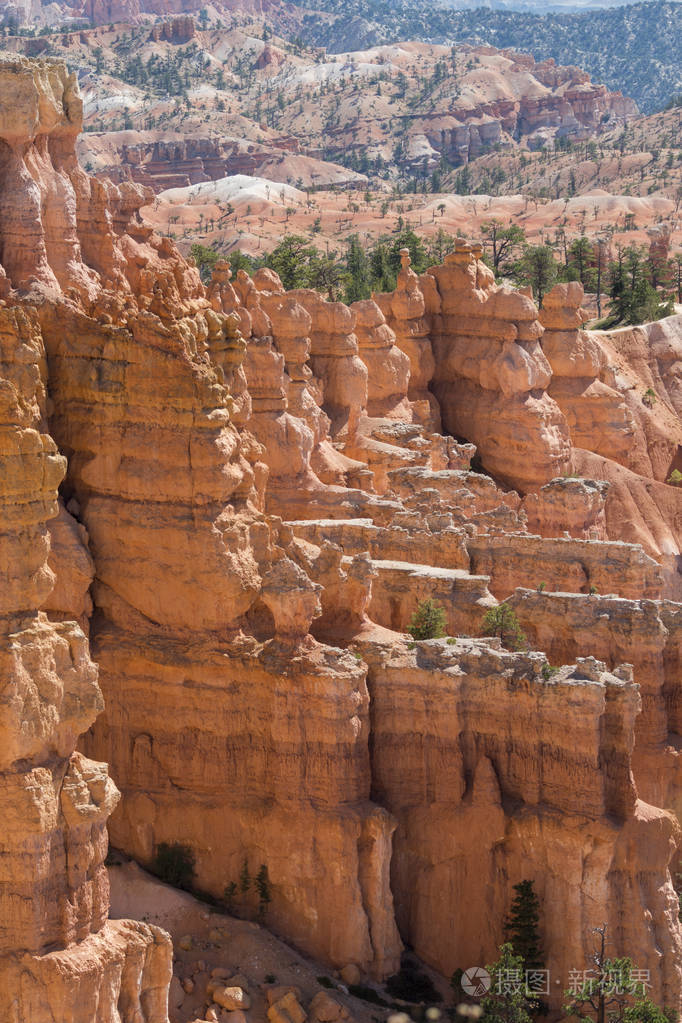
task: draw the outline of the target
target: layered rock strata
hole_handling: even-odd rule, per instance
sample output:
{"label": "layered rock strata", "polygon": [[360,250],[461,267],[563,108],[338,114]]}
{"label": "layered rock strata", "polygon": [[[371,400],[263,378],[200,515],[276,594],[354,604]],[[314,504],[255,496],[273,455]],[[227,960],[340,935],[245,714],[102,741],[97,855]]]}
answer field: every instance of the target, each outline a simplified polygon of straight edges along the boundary
{"label": "layered rock strata", "polygon": [[460,242],[455,252],[446,257],[445,265],[429,271],[436,280],[441,308],[432,318],[435,365],[432,387],[440,403],[444,427],[455,436],[462,436],[476,444],[483,466],[500,480],[524,492],[533,489],[570,470],[570,440],[566,420],[547,391],[552,372],[539,342],[543,332],[533,300],[523,293],[495,284],[492,272],[479,260],[480,252]]}
{"label": "layered rock strata", "polygon": [[[640,949],[651,946],[651,920],[669,920],[676,911],[676,897],[667,870],[680,834],[675,816],[639,802],[629,765],[640,698],[629,666],[608,674],[603,663],[587,657],[545,679],[542,654],[514,655],[481,641],[458,640],[454,646],[431,642],[411,652],[402,645],[367,639],[357,643],[368,663],[373,735],[373,774],[376,797],[398,819],[391,873],[401,935],[445,975],[469,962],[483,962],[488,950],[502,943],[511,884],[530,877],[543,904],[543,929],[551,978],[564,977],[590,954],[586,926],[595,911],[588,908],[597,890],[602,920],[620,946]],[[663,998],[678,998],[680,935],[669,930],[654,954],[647,957],[652,983]],[[628,874],[633,858],[643,863],[634,885]]]}
{"label": "layered rock strata", "polygon": [[[85,636],[75,620],[52,621],[39,608],[47,603],[56,577],[48,564],[51,540],[47,522],[58,514],[57,491],[67,463],[46,431],[45,355],[36,315],[16,307],[0,309],[0,459],[4,468],[0,482],[0,545],[3,578],[0,590],[0,672],[2,712],[0,716],[0,789],[4,824],[0,847],[0,1018],[23,1023],[49,1023],[56,1019],[79,1023],[167,1023],[167,992],[171,967],[171,940],[159,929],[131,921],[108,922],[109,890],[104,860],[107,849],[106,824],[120,797],[103,764],[90,760],[74,750],[79,737],[101,713],[104,704]],[[79,591],[73,611],[86,612]],[[62,511],[60,530],[67,529]]]}
{"label": "layered rock strata", "polygon": [[[8,704],[4,799],[11,821],[4,963],[9,991],[20,968],[36,979],[18,1008],[20,1023],[62,1016],[95,1023],[95,997],[133,1023],[164,1023],[167,950],[163,936],[140,925],[107,923],[104,822],[116,799],[102,767],[72,752],[81,731],[83,753],[107,759],[123,797],[109,824],[114,842],[148,865],[161,842],[189,844],[196,859],[196,885],[219,898],[241,872],[268,869],[271,925],[308,952],[380,979],[397,968],[402,941],[441,971],[492,961],[515,882],[531,876],[544,901],[543,942],[556,975],[588,962],[592,928],[606,921],[615,947],[650,972],[653,996],[663,1004],[680,1004],[682,940],[671,876],[678,845],[677,617],[674,550],[639,546],[613,511],[612,491],[627,474],[667,495],[659,407],[618,419],[630,373],[644,380],[644,347],[621,339],[619,370],[608,369],[618,342],[585,334],[575,288],[547,295],[542,323],[530,295],[496,285],[475,248],[463,244],[440,266],[417,278],[404,255],[397,291],[349,308],[307,289],[286,293],[272,270],[235,277],[220,264],[208,291],[171,245],[140,222],[141,191],[94,183],[78,168],[73,150],[80,103],[75,83],[59,65],[13,61],[0,69],[26,99],[21,133],[0,124],[8,167],[0,228],[3,305],[0,309],[0,394],[8,468],[0,546],[8,566],[1,601],[5,674],[20,696]],[[513,652],[480,637],[486,612],[517,589],[513,602],[535,652]],[[439,600],[452,639],[413,644],[403,636],[419,600]],[[676,399],[673,338],[669,335],[649,372],[662,409]],[[616,396],[561,383],[599,370]],[[605,426],[593,439],[580,430],[584,401]],[[639,514],[650,534],[676,531],[642,504]],[[573,467],[604,465],[596,480],[572,479]],[[77,975],[88,995],[72,1005]]]}

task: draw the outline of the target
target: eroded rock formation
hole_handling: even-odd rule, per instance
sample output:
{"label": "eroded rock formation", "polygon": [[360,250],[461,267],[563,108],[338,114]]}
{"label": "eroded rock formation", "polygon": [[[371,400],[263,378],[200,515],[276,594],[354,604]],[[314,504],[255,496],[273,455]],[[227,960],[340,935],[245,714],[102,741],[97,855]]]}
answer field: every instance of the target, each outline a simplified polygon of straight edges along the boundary
{"label": "eroded rock formation", "polygon": [[[21,131],[0,118],[5,173],[0,224],[0,416],[7,469],[0,484],[3,505],[0,669],[7,699],[1,781],[9,820],[0,998],[22,969],[33,978],[12,1008],[17,1022],[115,1020],[100,1007],[117,1004],[123,1023],[164,1023],[169,950],[162,935],[140,924],[106,922],[105,821],[117,798],[104,768],[83,755],[105,759],[123,796],[109,823],[113,842],[147,865],[162,841],[192,846],[198,887],[219,898],[241,872],[266,866],[271,888],[268,922],[305,951],[378,980],[397,969],[403,941],[439,971],[492,961],[516,880],[532,878],[544,905],[543,934],[548,963],[562,984],[548,998],[557,1007],[570,969],[588,965],[592,927],[607,922],[615,954],[628,954],[650,974],[653,995],[662,1005],[680,1004],[682,940],[672,879],[679,841],[679,603],[675,550],[677,490],[664,481],[677,452],[677,324],[607,337],[583,332],[579,291],[569,286],[548,295],[540,318],[530,295],[496,285],[475,248],[465,245],[419,278],[405,253],[396,293],[347,307],[306,289],[287,293],[272,270],[235,277],[220,263],[208,290],[173,247],[140,221],[141,189],[94,182],[78,168],[73,149],[80,105],[75,83],[60,66],[14,59],[0,66],[23,97]],[[529,640],[529,651],[504,650],[498,638],[481,639],[484,614],[509,596]],[[419,600],[439,600],[451,639],[409,643],[404,635]],[[613,506],[613,489],[639,497],[633,479],[650,496],[633,517]]]}
{"label": "eroded rock formation", "polygon": [[[166,1023],[172,948],[167,934],[142,922],[108,922],[109,890],[104,860],[107,849],[106,822],[120,797],[104,765],[75,752],[76,742],[103,709],[102,696],[84,632],[74,620],[53,621],[39,608],[49,602],[55,576],[47,561],[51,545],[47,522],[58,514],[57,491],[67,463],[46,431],[46,359],[36,314],[19,306],[0,309],[0,499],[2,586],[0,590],[0,671],[2,712],[0,716],[0,789],[4,823],[0,846],[0,1019],[22,1023],[49,1023],[56,1019],[81,1023]],[[73,614],[88,612],[81,599],[90,581],[86,571],[85,588],[72,581]],[[65,584],[57,603],[68,604],[70,595]],[[62,511],[59,530],[69,530]]]}

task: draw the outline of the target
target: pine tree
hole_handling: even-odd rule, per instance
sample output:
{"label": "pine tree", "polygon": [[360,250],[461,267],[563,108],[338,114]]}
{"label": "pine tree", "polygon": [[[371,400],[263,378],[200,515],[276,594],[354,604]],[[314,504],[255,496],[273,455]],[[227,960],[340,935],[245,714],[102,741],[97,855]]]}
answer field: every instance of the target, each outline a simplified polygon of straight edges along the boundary
{"label": "pine tree", "polygon": [[514,954],[511,944],[507,943],[500,947],[500,957],[497,962],[486,966],[491,978],[491,986],[489,992],[481,1001],[481,1006],[486,1023],[530,1023],[537,1008],[537,1002],[527,995],[524,974],[524,965],[521,957]]}
{"label": "pine tree", "polygon": [[346,263],[348,275],[345,293],[345,301],[349,304],[356,301],[369,298],[371,291],[369,281],[370,270],[368,257],[360,242],[358,235],[354,234],[348,240],[348,246],[346,258]]}
{"label": "pine tree", "polygon": [[544,296],[554,283],[557,276],[557,265],[552,249],[548,245],[530,246],[524,248],[523,255],[517,266],[516,272],[519,283],[531,285],[539,307],[542,308]]}
{"label": "pine tree", "polygon": [[270,888],[270,884],[268,872],[266,864],[261,864],[255,880],[255,884],[259,900],[259,917],[263,919],[269,904],[272,900]]}
{"label": "pine tree", "polygon": [[486,636],[495,636],[500,638],[503,646],[510,650],[519,650],[523,648],[526,642],[526,638],[520,627],[516,614],[511,606],[505,602],[489,609],[484,616],[482,634]]}
{"label": "pine tree", "polygon": [[540,970],[544,968],[539,930],[540,908],[532,880],[525,880],[513,886],[516,893],[511,905],[510,912],[505,924],[508,939],[515,954],[522,957],[526,970]]}
{"label": "pine tree", "polygon": [[423,640],[442,637],[446,631],[446,621],[444,609],[430,598],[419,603],[412,617],[407,630],[415,640]]}
{"label": "pine tree", "polygon": [[582,1023],[603,1023],[607,1020],[611,1023],[670,1023],[677,1018],[677,1012],[668,1008],[660,1008],[646,994],[647,982],[641,979],[643,972],[635,967],[629,957],[609,959],[606,954],[606,924],[593,930],[598,940],[593,956],[594,968],[588,972],[594,975],[587,979],[580,988],[574,987],[564,993],[568,1001],[563,1008],[567,1015],[574,1017]]}

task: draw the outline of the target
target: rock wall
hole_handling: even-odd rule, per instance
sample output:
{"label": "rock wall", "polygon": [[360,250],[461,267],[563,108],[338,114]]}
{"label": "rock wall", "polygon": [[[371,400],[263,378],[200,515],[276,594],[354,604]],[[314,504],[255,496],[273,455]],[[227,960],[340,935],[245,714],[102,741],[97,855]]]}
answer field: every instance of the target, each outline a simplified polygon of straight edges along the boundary
{"label": "rock wall", "polygon": [[[623,948],[651,948],[651,920],[670,919],[677,902],[670,880],[658,887],[676,846],[679,826],[673,816],[638,802],[629,763],[639,699],[628,668],[606,673],[604,664],[588,658],[544,680],[541,655],[510,654],[480,641],[460,640],[453,646],[420,643],[418,651],[367,639],[358,646],[368,663],[373,735],[373,773],[376,796],[397,818],[392,874],[400,932],[428,962],[446,974],[488,961],[489,950],[502,942],[511,885],[530,877],[542,902],[543,934],[552,983],[589,959],[588,923],[601,915],[615,941]],[[672,933],[646,961],[659,997],[677,999],[680,938]],[[635,882],[625,865],[645,856]]]}
{"label": "rock wall", "polygon": [[[463,244],[440,266],[417,278],[405,252],[397,291],[349,308],[307,289],[286,293],[273,271],[236,275],[219,263],[208,290],[172,246],[140,221],[141,190],[95,182],[79,170],[74,151],[80,102],[74,82],[59,65],[14,59],[0,64],[0,85],[23,97],[21,131],[0,117],[6,166],[0,223],[0,405],[5,464],[0,552],[8,569],[0,600],[3,676],[10,685],[0,777],[9,821],[0,964],[10,990],[20,969],[31,975],[17,1020],[113,1021],[113,1004],[126,1023],[164,1023],[169,950],[163,935],[140,924],[106,922],[105,822],[117,799],[103,767],[85,757],[106,758],[123,796],[108,825],[115,843],[148,865],[161,841],[188,843],[196,856],[196,885],[218,898],[242,870],[266,866],[271,884],[270,925],[308,952],[377,980],[396,970],[403,941],[444,972],[494,958],[514,883],[530,875],[544,899],[543,936],[551,969],[565,981],[548,999],[557,1009],[568,971],[587,961],[591,929],[606,920],[614,949],[651,971],[653,996],[663,1004],[680,1004],[682,939],[671,877],[678,846],[678,615],[675,551],[638,547],[614,511],[609,481],[635,478],[649,494],[678,492],[661,480],[668,412],[676,392],[672,337],[661,343],[657,375],[645,344],[621,338],[619,371],[611,366],[617,341],[584,334],[576,289],[547,295],[543,325],[530,295],[496,285],[475,249]],[[519,587],[513,600],[535,652],[512,652],[481,636],[486,612]],[[403,634],[419,601],[430,596],[442,603],[450,639],[407,643]],[[661,406],[633,415],[628,374],[643,378],[645,361]],[[676,530],[642,503],[638,513],[648,536]],[[572,479],[571,469],[603,465],[595,480]],[[582,405],[593,411],[594,437],[582,429]],[[610,391],[583,392],[610,372]],[[86,994],[74,1005],[76,977]]]}
{"label": "rock wall", "polygon": [[474,442],[484,467],[498,479],[525,493],[570,470],[570,441],[566,420],[547,391],[552,373],[539,341],[543,333],[532,298],[518,291],[495,285],[492,273],[479,259],[480,252],[460,242],[443,266],[429,269],[435,279],[440,297],[440,310],[431,319],[435,365],[431,388],[440,402],[444,428],[454,435]]}
{"label": "rock wall", "polygon": [[104,860],[107,849],[106,821],[120,798],[105,766],[73,751],[80,736],[103,710],[102,695],[85,635],[75,621],[52,622],[41,608],[48,599],[56,576],[48,565],[50,542],[48,521],[58,514],[57,491],[67,463],[46,431],[46,358],[36,316],[20,307],[0,308],[0,501],[2,585],[0,589],[0,669],[2,713],[0,717],[0,788],[4,825],[0,845],[0,1018],[21,1023],[50,1023],[57,1018],[76,1023],[166,1023],[171,961],[170,939],[157,928],[131,921],[108,922],[109,890]]}

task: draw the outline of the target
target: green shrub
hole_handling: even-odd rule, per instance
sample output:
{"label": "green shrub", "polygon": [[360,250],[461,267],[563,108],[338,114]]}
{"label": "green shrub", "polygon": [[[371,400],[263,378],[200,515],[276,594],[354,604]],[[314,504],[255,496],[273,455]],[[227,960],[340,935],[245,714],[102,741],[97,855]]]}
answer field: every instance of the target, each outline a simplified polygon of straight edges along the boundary
{"label": "green shrub", "polygon": [[500,638],[503,646],[510,650],[515,651],[522,649],[526,644],[526,638],[520,627],[516,613],[506,601],[493,608],[489,608],[483,619],[482,632],[483,636],[495,636]]}
{"label": "green shrub", "polygon": [[679,486],[682,482],[682,472],[676,469],[674,469],[670,474],[666,482],[671,485],[675,486]]}
{"label": "green shrub", "polygon": [[417,608],[412,617],[407,630],[414,640],[424,640],[443,637],[446,631],[446,619],[444,609],[431,598],[418,602]]}
{"label": "green shrub", "polygon": [[259,917],[263,919],[267,910],[268,905],[272,900],[270,882],[266,864],[261,864],[255,880],[255,884],[258,895],[259,903]]}
{"label": "green shrub", "polygon": [[153,872],[162,880],[171,885],[188,890],[191,888],[195,873],[195,855],[192,849],[187,845],[179,843],[164,843],[157,845],[154,860],[152,866]]}
{"label": "green shrub", "polygon": [[217,262],[222,258],[219,252],[211,248],[197,243],[191,244],[190,254],[195,261],[200,274],[201,279],[204,284],[210,283],[213,270]]}
{"label": "green shrub", "polygon": [[224,890],[224,899],[227,906],[228,912],[232,912],[234,904],[234,899],[237,892],[237,886],[235,882],[231,881],[226,886]]}
{"label": "green shrub", "polygon": [[462,990],[461,983],[464,971],[461,967],[455,970],[452,975],[450,981],[450,985],[454,993],[455,998],[462,998]]}

